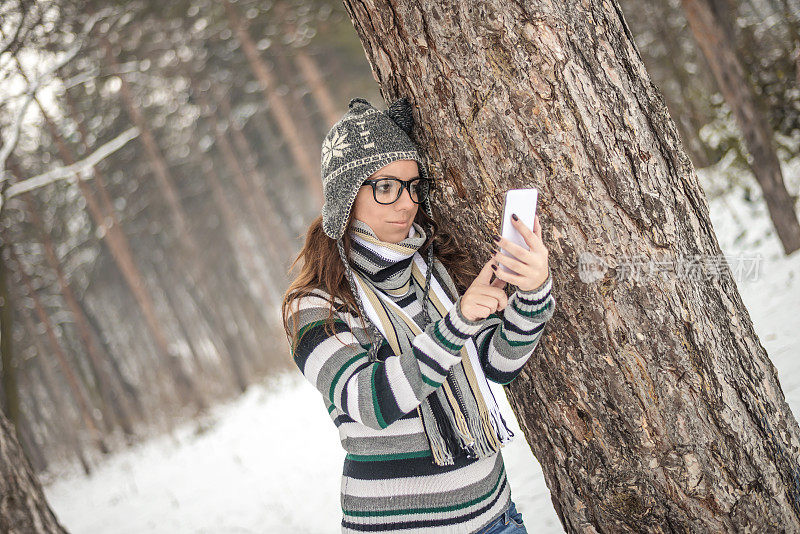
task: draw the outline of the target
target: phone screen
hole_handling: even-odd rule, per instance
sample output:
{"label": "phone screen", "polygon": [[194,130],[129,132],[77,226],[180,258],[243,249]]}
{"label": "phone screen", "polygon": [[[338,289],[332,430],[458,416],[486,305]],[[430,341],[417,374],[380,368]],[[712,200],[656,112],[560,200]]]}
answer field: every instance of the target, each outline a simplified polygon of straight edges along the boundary
{"label": "phone screen", "polygon": [[[504,207],[501,236],[527,249],[529,248],[521,234],[517,230],[512,223],[511,215],[516,214],[524,225],[533,231],[538,195],[538,189],[534,188],[526,189],[514,189],[506,191]],[[507,268],[501,264],[500,268],[510,273],[517,274],[512,270]],[[513,255],[501,247],[501,252],[505,254],[513,257]]]}

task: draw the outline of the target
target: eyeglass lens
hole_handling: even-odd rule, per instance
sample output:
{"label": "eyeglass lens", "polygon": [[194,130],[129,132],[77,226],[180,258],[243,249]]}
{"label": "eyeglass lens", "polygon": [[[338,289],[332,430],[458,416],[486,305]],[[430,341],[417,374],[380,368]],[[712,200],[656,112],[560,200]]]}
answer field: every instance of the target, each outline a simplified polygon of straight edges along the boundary
{"label": "eyeglass lens", "polygon": [[[389,204],[395,202],[401,195],[403,186],[401,181],[389,178],[376,180],[374,190],[375,200],[380,203]],[[419,178],[406,183],[412,201],[419,203],[424,199],[423,181]]]}

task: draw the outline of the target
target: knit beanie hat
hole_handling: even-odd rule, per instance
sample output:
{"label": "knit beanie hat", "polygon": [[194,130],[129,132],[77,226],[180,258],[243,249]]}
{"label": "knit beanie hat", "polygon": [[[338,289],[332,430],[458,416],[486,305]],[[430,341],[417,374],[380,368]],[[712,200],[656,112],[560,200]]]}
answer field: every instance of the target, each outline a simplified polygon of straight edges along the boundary
{"label": "knit beanie hat", "polygon": [[[322,211],[324,232],[333,239],[342,237],[355,198],[363,182],[377,170],[397,160],[413,160],[418,163],[420,178],[429,178],[424,159],[409,136],[414,124],[412,109],[406,97],[393,102],[385,111],[379,111],[362,98],[353,98],[346,113],[331,129],[324,139],[321,155],[321,170],[325,202]],[[426,211],[430,214],[426,202]]]}
{"label": "knit beanie hat", "polygon": [[[323,141],[321,155],[321,171],[325,201],[322,209],[323,229],[327,236],[337,241],[340,256],[344,264],[349,284],[363,319],[371,323],[366,315],[342,241],[354,201],[363,182],[376,171],[397,160],[413,160],[417,162],[420,178],[429,179],[431,187],[433,182],[421,153],[409,136],[414,124],[412,108],[406,97],[394,101],[386,110],[379,111],[363,98],[354,98],[350,101],[347,112],[330,130]],[[433,259],[433,243],[428,247],[426,282],[423,304],[425,328],[430,319],[426,304],[429,291]],[[371,325],[374,340],[369,353],[370,362],[376,360],[381,335],[376,325]],[[428,193],[423,204],[427,216],[433,217]]]}

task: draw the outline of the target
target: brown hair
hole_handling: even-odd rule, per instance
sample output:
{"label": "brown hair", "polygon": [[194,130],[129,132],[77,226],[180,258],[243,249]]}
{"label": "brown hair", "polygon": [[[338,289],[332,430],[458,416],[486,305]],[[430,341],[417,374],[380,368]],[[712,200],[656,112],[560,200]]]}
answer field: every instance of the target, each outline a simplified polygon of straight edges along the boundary
{"label": "brown hair", "polygon": [[[333,336],[334,312],[334,300],[339,299],[356,315],[360,315],[356,301],[346,277],[345,267],[339,254],[336,241],[325,235],[322,226],[322,217],[318,216],[310,225],[306,233],[305,244],[289,268],[290,273],[302,258],[304,261],[299,273],[290,284],[284,295],[281,307],[284,329],[290,341],[290,345],[294,348],[299,326],[295,321],[291,330],[288,324],[289,318],[294,311],[291,306],[297,300],[312,293],[316,289],[322,289],[330,295],[329,304],[329,313],[325,323],[325,331]],[[450,234],[440,232],[437,223],[427,215],[423,209],[419,209],[414,220],[424,228],[429,235],[419,251],[422,256],[426,258],[426,252],[432,241],[435,245],[434,254],[451,276],[460,294],[470,285],[477,274],[468,262],[464,262],[464,255]],[[345,252],[349,255],[351,240],[349,232],[345,232],[342,238]]]}

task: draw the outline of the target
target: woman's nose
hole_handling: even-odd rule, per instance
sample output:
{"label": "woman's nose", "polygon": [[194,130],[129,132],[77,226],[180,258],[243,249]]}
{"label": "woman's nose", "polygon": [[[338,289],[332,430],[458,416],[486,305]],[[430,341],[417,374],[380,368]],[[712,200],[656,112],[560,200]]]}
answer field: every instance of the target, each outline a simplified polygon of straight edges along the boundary
{"label": "woman's nose", "polygon": [[407,187],[403,189],[400,198],[395,202],[401,207],[408,208],[413,207],[414,203],[411,198],[410,193]]}

